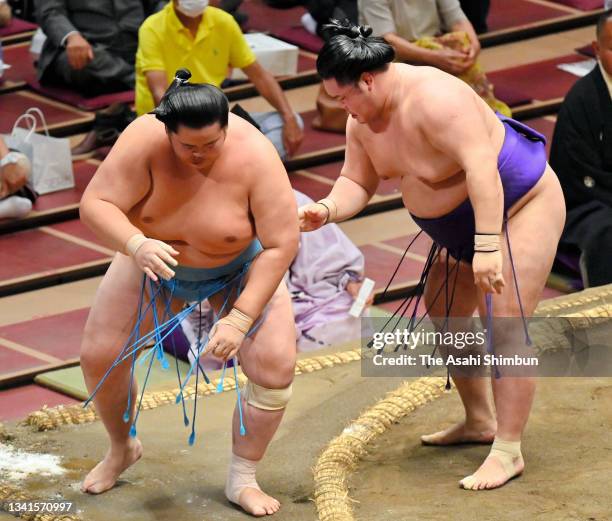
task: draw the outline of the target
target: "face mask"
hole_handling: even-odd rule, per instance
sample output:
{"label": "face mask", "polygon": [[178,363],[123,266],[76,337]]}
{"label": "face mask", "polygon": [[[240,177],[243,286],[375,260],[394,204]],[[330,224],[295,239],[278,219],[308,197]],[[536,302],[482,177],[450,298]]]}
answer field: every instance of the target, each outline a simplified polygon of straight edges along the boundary
{"label": "face mask", "polygon": [[179,11],[187,16],[192,17],[196,17],[201,15],[209,4],[209,0],[178,0],[177,7]]}

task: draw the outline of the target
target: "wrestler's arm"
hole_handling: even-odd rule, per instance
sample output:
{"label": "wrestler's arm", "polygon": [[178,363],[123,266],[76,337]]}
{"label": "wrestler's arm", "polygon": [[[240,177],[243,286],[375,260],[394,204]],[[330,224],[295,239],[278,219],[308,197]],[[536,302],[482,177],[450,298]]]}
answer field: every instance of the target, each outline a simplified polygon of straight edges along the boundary
{"label": "wrestler's arm", "polygon": [[250,211],[253,217],[256,235],[264,249],[257,257],[251,267],[247,284],[233,306],[252,318],[258,317],[272,297],[297,253],[299,242],[299,230],[296,203],[286,171],[279,157],[271,143],[258,143],[252,147],[259,149],[249,161],[248,174]]}
{"label": "wrestler's arm", "polygon": [[151,116],[143,116],[132,123],[124,130],[106,158],[100,166],[82,196],[80,207],[80,218],[105,244],[115,250],[124,252],[127,240],[134,235],[143,232],[130,223],[126,215],[137,203],[143,199],[149,190],[151,182],[149,175],[149,142],[146,137],[150,129],[149,125]]}
{"label": "wrestler's arm", "polygon": [[379,184],[379,179],[369,158],[360,140],[356,127],[357,123],[349,118],[347,125],[347,143],[344,164],[340,174],[327,198],[333,200],[337,207],[337,215],[334,221],[339,222],[347,219],[357,214],[364,208],[375,193]]}
{"label": "wrestler's arm", "polygon": [[500,234],[502,227],[504,197],[503,190],[497,167],[497,152],[493,147],[482,109],[471,91],[466,91],[463,85],[451,85],[455,82],[442,81],[439,86],[429,85],[428,92],[422,93],[421,98],[415,105],[420,110],[414,116],[426,138],[435,148],[458,163],[465,172],[468,195],[474,209],[476,232],[480,234]]}

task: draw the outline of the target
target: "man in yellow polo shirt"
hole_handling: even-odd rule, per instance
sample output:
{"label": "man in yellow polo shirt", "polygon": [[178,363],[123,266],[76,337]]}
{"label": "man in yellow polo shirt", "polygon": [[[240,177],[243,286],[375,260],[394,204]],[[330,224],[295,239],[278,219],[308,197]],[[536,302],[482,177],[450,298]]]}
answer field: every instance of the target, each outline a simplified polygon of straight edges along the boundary
{"label": "man in yellow polo shirt", "polygon": [[283,159],[296,151],[303,138],[303,123],[291,108],[280,86],[273,76],[258,63],[238,25],[230,14],[208,5],[208,0],[173,0],[162,10],[146,19],[139,31],[139,43],[136,60],[136,110],[138,115],[146,114],[156,107],[172,80],[177,69],[186,68],[192,72],[192,82],[210,83],[218,87],[227,76],[229,67],[241,68],[260,93],[278,112],[258,114],[251,114],[261,129],[273,142]]}

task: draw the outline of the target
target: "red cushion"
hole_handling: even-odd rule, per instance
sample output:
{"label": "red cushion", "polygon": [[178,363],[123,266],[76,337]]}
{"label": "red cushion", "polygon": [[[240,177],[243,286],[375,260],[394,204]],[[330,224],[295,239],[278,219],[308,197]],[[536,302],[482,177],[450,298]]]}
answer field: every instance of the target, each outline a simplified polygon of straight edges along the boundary
{"label": "red cushion", "polygon": [[264,0],[245,0],[240,6],[239,11],[248,15],[247,30],[253,31],[272,32],[278,31],[293,26],[299,26],[301,17],[306,11],[304,7],[298,6],[287,9],[282,9],[274,8],[266,4]]}
{"label": "red cushion", "polygon": [[126,91],[98,96],[89,98],[84,97],[76,92],[66,88],[58,87],[49,87],[40,85],[37,80],[28,83],[33,90],[45,96],[85,110],[97,110],[108,106],[115,102],[130,103],[134,102],[134,91]]}
{"label": "red cushion", "polygon": [[604,0],[552,0],[553,2],[562,4],[578,9],[586,11],[598,9],[603,8],[604,4]]}
{"label": "red cushion", "polygon": [[496,91],[501,88],[513,89],[522,92],[528,92],[530,97],[535,100],[551,100],[557,98],[563,98],[578,79],[578,77],[557,68],[558,64],[584,61],[584,56],[573,54],[553,59],[541,61],[488,73],[489,80],[495,85]]}
{"label": "red cushion", "polygon": [[346,141],[345,133],[335,133],[318,130],[312,127],[312,122],[317,113],[315,110],[301,113],[304,123],[304,139],[299,150],[299,154],[316,153],[331,148],[345,145]]}
{"label": "red cushion", "polygon": [[295,45],[305,50],[315,53],[319,52],[323,45],[323,40],[317,36],[310,33],[300,26],[301,27],[292,27],[286,28],[273,32],[272,35],[279,39]]}
{"label": "red cushion", "polygon": [[36,71],[29,49],[29,44],[19,44],[10,46],[3,47],[3,59],[4,63],[8,64],[12,67],[4,71],[4,80],[11,81],[19,83],[32,81],[36,81]]}
{"label": "red cushion", "polygon": [[577,52],[586,56],[593,58],[595,58],[595,52],[591,44],[589,44],[582,47],[576,49]]}
{"label": "red cushion", "polygon": [[525,0],[491,0],[491,5],[487,21],[489,31],[495,31],[516,28],[529,24],[566,16],[568,15],[567,11],[557,8],[553,5],[544,5]]}
{"label": "red cushion", "polygon": [[532,99],[529,95],[519,89],[509,86],[503,85],[495,85],[494,89],[495,91],[495,96],[500,100],[507,104],[511,108],[530,103]]}
{"label": "red cushion", "polygon": [[12,18],[11,22],[7,26],[0,28],[0,38],[36,30],[38,27],[37,25],[21,19],[17,18]]}
{"label": "red cushion", "polygon": [[56,103],[25,90],[15,92],[5,93],[0,96],[0,133],[10,133],[16,119],[29,108],[36,106],[42,110],[49,126],[65,127],[80,122],[91,120],[92,116],[75,108],[67,107],[62,104]]}

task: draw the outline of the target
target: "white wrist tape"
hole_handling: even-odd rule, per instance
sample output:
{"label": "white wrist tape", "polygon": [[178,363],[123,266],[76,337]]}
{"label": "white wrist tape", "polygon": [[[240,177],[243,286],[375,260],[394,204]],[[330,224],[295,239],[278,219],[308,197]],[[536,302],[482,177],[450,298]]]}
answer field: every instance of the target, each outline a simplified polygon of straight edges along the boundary
{"label": "white wrist tape", "polygon": [[328,198],[325,198],[318,201],[317,200],[317,204],[320,204],[326,207],[328,211],[328,215],[326,223],[334,223],[337,218],[338,211],[336,203],[332,199]]}
{"label": "white wrist tape", "polygon": [[150,239],[146,237],[143,234],[139,233],[130,237],[126,243],[125,250],[129,256],[134,256],[137,251],[144,243]]}
{"label": "white wrist tape", "polygon": [[232,308],[232,309],[228,315],[218,321],[217,324],[223,323],[231,326],[237,329],[246,335],[252,326],[255,319],[253,319],[241,311],[236,308]]}
{"label": "white wrist tape", "polygon": [[500,250],[501,240],[501,235],[475,234],[474,239],[474,251],[479,252],[495,252]]}

